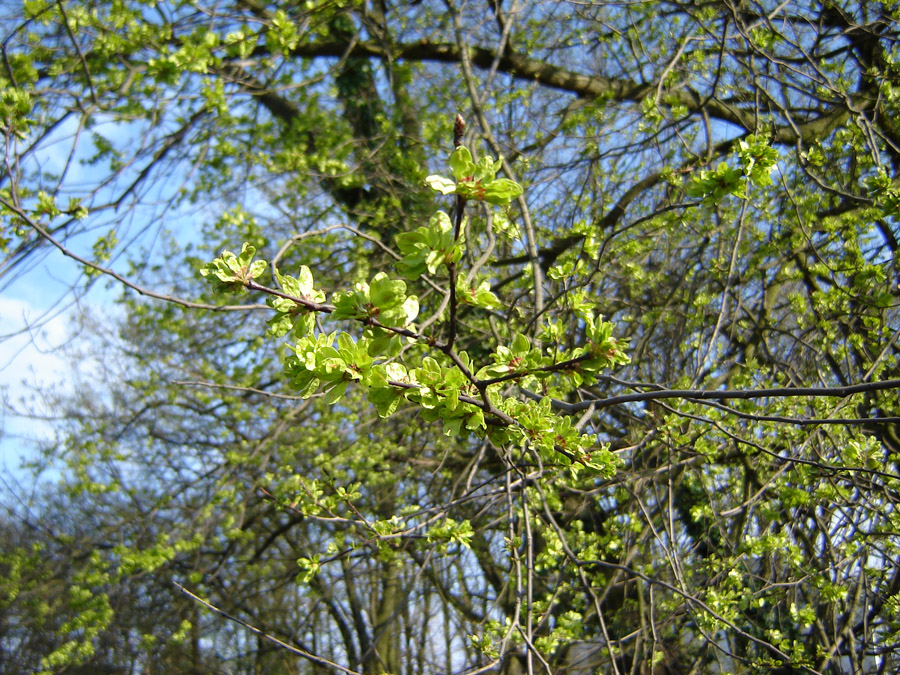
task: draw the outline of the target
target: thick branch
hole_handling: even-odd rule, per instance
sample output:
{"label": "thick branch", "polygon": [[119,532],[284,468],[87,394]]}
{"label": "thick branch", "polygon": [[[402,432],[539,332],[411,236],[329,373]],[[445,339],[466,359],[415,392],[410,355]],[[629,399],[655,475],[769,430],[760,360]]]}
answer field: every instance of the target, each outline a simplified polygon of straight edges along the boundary
{"label": "thick branch", "polygon": [[[530,58],[508,49],[498,56],[495,50],[482,47],[471,47],[468,52],[469,62],[482,69],[490,69],[497,63],[497,70],[518,79],[536,82],[548,87],[565,91],[587,98],[605,97],[615,101],[639,102],[649,95],[656,95],[656,84],[635,82],[629,79],[577,73],[551,64],[539,59]],[[346,56],[402,59],[410,61],[430,61],[448,63],[460,63],[463,57],[458,45],[446,43],[432,43],[426,39],[416,42],[387,46],[371,41],[361,41],[354,44],[343,41],[328,41],[298,45],[292,54],[304,57],[342,57]],[[756,119],[752,111],[745,111],[694,91],[683,89],[664,92],[663,100],[672,104],[684,106],[691,112],[705,111],[709,116],[735,125],[747,131],[756,130]],[[812,120],[795,126],[785,126],[774,131],[773,142],[792,144],[799,140],[804,143],[822,137],[844,122],[849,117],[849,110],[841,105],[836,105],[833,109]],[[860,103],[865,108],[871,107],[871,103]]]}

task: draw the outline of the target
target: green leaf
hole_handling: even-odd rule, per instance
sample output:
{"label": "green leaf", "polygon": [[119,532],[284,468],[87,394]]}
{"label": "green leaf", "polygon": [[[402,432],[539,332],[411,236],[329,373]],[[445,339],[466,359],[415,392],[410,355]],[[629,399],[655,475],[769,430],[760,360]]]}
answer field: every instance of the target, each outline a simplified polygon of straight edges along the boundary
{"label": "green leaf", "polygon": [[710,203],[717,203],[730,194],[743,199],[746,195],[746,183],[743,173],[740,169],[730,167],[722,161],[714,171],[703,170],[698,176],[693,177],[691,182],[685,191],[689,196],[702,199]]}
{"label": "green leaf", "polygon": [[287,315],[288,314],[280,314],[273,317],[266,322],[269,326],[268,332],[273,337],[281,337],[285,335],[293,329],[293,323]]}
{"label": "green leaf", "polygon": [[240,253],[237,260],[241,270],[248,269],[256,253],[256,248],[248,243],[244,242]]}
{"label": "green leaf", "polygon": [[514,199],[523,194],[523,188],[517,183],[511,180],[504,178],[499,178],[485,185],[482,199],[489,203],[502,206],[507,205]]}
{"label": "green leaf", "polygon": [[469,150],[464,146],[460,146],[454,150],[450,157],[449,162],[452,173],[457,181],[462,181],[473,176],[475,172],[476,168]]}
{"label": "green leaf", "polygon": [[389,379],[399,380],[403,377],[392,377],[384,366],[375,366],[369,381],[369,387],[367,393],[367,398],[376,408],[380,417],[388,417],[396,411],[404,397],[405,390],[387,383]]}
{"label": "green leaf", "polygon": [[258,260],[253,262],[250,266],[246,276],[247,279],[254,279],[260,277],[265,271],[267,267],[267,261],[263,260]]}
{"label": "green leaf", "polygon": [[425,183],[434,190],[439,192],[444,195],[453,194],[456,190],[456,184],[454,181],[438,175],[430,175],[425,178]]}
{"label": "green leaf", "polygon": [[403,281],[397,280],[392,280],[383,272],[379,272],[373,278],[369,286],[369,296],[371,303],[382,310],[389,309],[402,303],[405,298],[406,285]]}
{"label": "green leaf", "polygon": [[392,357],[397,355],[402,347],[400,337],[392,333],[382,332],[382,334],[369,340],[367,350],[368,355],[373,357],[380,356]]}
{"label": "green leaf", "polygon": [[[466,175],[475,183],[487,183],[493,181],[497,173],[503,165],[501,160],[494,160],[488,156],[483,156],[473,168],[475,169]],[[458,180],[462,180],[460,177]]]}
{"label": "green leaf", "polygon": [[327,391],[323,401],[327,404],[330,405],[340,400],[346,392],[349,382],[345,381],[342,381]]}
{"label": "green leaf", "polygon": [[745,176],[755,185],[764,187],[772,184],[771,173],[776,166],[778,158],[778,151],[758,136],[751,135],[739,142],[737,151]]}
{"label": "green leaf", "polygon": [[400,251],[404,254],[402,259],[398,261],[397,268],[404,277],[414,279],[426,273],[435,274],[440,267],[451,261],[459,261],[463,252],[464,240],[462,236],[455,242],[453,238],[453,228],[449,216],[441,211],[437,211],[430,219],[427,227],[419,227],[413,232],[396,235],[395,240]]}

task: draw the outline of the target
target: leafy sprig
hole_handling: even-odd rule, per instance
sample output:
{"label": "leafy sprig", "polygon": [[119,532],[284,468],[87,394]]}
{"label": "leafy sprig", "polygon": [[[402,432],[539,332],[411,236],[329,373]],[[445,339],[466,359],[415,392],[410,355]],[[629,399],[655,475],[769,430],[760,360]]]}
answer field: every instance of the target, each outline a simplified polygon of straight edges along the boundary
{"label": "leafy sprig", "polygon": [[[547,458],[609,474],[615,470],[616,458],[590,434],[583,434],[573,420],[554,411],[547,396],[538,401],[518,398],[506,388],[511,381],[525,388],[539,383],[545,392],[555,387],[570,389],[595,380],[602,370],[629,362],[621,342],[613,336],[613,325],[594,315],[588,307],[575,308],[583,322],[585,343],[571,350],[559,346],[564,336],[549,323],[536,339],[516,332],[508,345],[499,345],[480,365],[454,346],[458,303],[497,309],[501,303],[486,282],[457,284],[457,267],[464,257],[466,242],[462,210],[469,199],[505,206],[522,193],[521,185],[496,175],[503,163],[485,156],[475,164],[468,149],[461,146],[449,157],[453,180],[431,175],[426,182],[439,192],[457,195],[456,227],[444,211],[435,212],[426,225],[394,237],[401,256],[396,269],[405,279],[444,274],[450,277],[450,312],[443,324],[449,337],[445,342],[416,332],[414,323],[420,309],[417,297],[408,293],[407,282],[382,273],[333,294],[332,304],[325,304],[326,294],[316,288],[312,272],[303,265],[295,277],[273,271],[279,290],[258,283],[268,264],[254,258],[256,249],[245,242],[239,255],[227,251],[200,270],[219,293],[241,293],[251,290],[269,295],[267,303],[276,312],[269,322],[269,333],[277,338],[291,333],[294,341],[284,359],[283,372],[291,387],[303,397],[321,394],[328,405],[339,402],[351,385],[360,386],[383,418],[394,414],[403,401],[417,406],[424,421],[441,421],[448,436],[470,433],[489,436],[497,445],[529,445]],[[314,322],[316,313],[336,322],[349,322],[362,328],[354,335],[346,330],[321,331]],[[399,361],[404,341],[420,346]]]}
{"label": "leafy sprig", "polygon": [[502,168],[502,161],[485,156],[475,163],[469,150],[464,146],[460,146],[452,154],[449,161],[451,171],[455,181],[439,175],[431,175],[426,178],[426,183],[433,189],[445,195],[456,194],[468,200],[477,200],[496,205],[505,206],[523,193],[522,187],[516,182],[506,178],[497,178],[496,174]]}
{"label": "leafy sprig", "polygon": [[236,255],[230,251],[226,250],[218,257],[206,265],[200,270],[200,274],[212,282],[216,291],[222,293],[232,293],[239,294],[245,292],[248,286],[249,282],[261,276],[267,268],[267,262],[263,260],[254,260],[257,248],[245,242],[242,246],[240,254]]}

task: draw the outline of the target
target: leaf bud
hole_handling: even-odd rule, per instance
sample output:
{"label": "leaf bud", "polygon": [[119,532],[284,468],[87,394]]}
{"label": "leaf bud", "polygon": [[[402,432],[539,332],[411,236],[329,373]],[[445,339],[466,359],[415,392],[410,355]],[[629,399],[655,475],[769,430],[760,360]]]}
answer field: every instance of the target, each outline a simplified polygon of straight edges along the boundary
{"label": "leaf bud", "polygon": [[457,114],[455,119],[454,128],[454,147],[459,147],[462,143],[463,136],[465,132],[466,123],[463,117],[459,114]]}

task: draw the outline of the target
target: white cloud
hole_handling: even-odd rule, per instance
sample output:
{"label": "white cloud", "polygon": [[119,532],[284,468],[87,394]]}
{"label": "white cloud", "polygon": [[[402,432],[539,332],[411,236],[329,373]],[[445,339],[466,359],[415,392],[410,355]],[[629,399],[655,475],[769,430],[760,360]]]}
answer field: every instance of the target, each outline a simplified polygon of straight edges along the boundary
{"label": "white cloud", "polygon": [[20,387],[24,384],[40,386],[64,381],[65,363],[56,352],[67,343],[68,331],[68,320],[65,313],[44,317],[43,313],[22,300],[0,298],[0,364],[0,386]]}
{"label": "white cloud", "polygon": [[37,389],[65,391],[68,385],[71,367],[59,352],[68,342],[70,315],[66,312],[49,315],[25,301],[18,299],[0,298],[0,390],[3,402],[0,420],[0,463],[13,470],[33,449],[33,442],[53,438],[53,429],[50,423],[19,414],[26,406],[25,401],[32,401],[29,405],[39,405],[39,400],[31,396]]}

